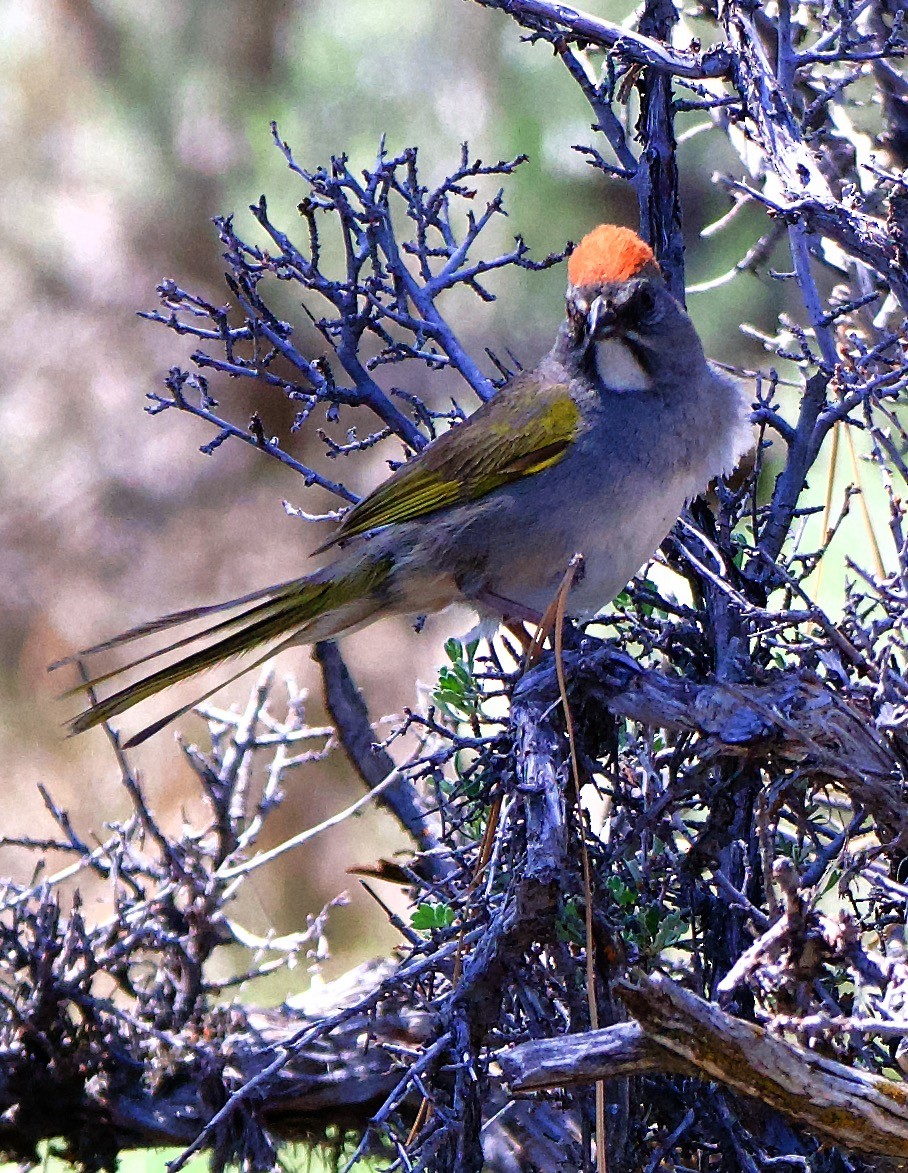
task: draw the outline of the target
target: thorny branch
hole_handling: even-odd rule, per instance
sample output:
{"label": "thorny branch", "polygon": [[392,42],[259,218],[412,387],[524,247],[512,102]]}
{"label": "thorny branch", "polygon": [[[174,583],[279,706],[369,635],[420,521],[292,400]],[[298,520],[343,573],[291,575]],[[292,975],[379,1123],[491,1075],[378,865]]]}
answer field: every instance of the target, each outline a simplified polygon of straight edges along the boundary
{"label": "thorny branch", "polygon": [[[310,172],[300,167],[273,124],[273,137],[292,171],[308,188],[299,205],[304,241],[274,224],[264,196],[249,210],[270,243],[265,247],[247,242],[237,234],[232,215],[215,220],[229,270],[227,281],[235,306],[216,306],[167,280],[157,288],[162,308],[141,315],[200,341],[191,359],[199,371],[214,371],[257,384],[298,405],[291,431],[299,431],[319,409],[329,425],[338,422],[341,409],[365,409],[366,426],[379,428],[361,437],[351,428],[344,444],[319,431],[329,457],[350,456],[395,435],[412,451],[422,447],[451,413],[434,411],[419,399],[383,389],[372,374],[384,365],[415,361],[431,370],[453,367],[479,399],[488,399],[496,386],[463,348],[438,307],[454,287],[464,286],[485,301],[494,298],[483,283],[486,276],[511,265],[533,271],[559,262],[563,253],[534,262],[519,235],[511,252],[485,260],[473,258],[481,234],[502,210],[502,191],[494,192],[477,214],[471,207],[484,180],[511,175],[525,158],[489,165],[470,159],[465,146],[458,167],[434,190],[420,182],[415,148],[390,156],[382,144],[374,167],[358,177],[344,155],[333,158],[329,166]],[[256,416],[247,429],[217,416],[206,376],[173,370],[167,380],[168,395],[150,395],[152,415],[176,407],[211,423],[217,433],[201,450],[209,455],[227,439],[239,438],[294,469],[308,486],[316,485],[346,502],[357,499],[344,485],[298,463],[277,441],[266,437]],[[276,281],[296,287],[309,298],[305,303],[313,335],[298,342],[299,329],[276,315],[269,305]],[[324,254],[341,249],[344,271],[337,277],[325,269]],[[411,236],[401,237],[399,225],[405,224]],[[321,352],[311,358],[305,352],[314,346]],[[237,312],[242,324],[231,324]]]}
{"label": "thorny branch", "polygon": [[[908,1152],[901,1079],[908,1062],[905,797],[908,766],[908,564],[905,310],[908,306],[908,91],[904,8],[894,0],[845,0],[830,6],[680,5],[654,0],[626,27],[549,0],[474,0],[553,49],[594,115],[595,141],[577,147],[607,181],[632,183],[642,222],[679,297],[684,295],[681,114],[732,145],[741,165],[715,178],[731,204],[711,233],[723,233],[745,207],[763,217],[741,260],[712,286],[747,272],[777,284],[781,308],[774,331],[744,327],[766,349],[768,368],[751,372],[758,442],[753,469],[692,508],[662,549],[674,586],[640,577],[600,622],[569,634],[563,664],[577,752],[572,763],[552,655],[522,674],[504,638],[480,649],[452,645],[431,699],[377,747],[367,708],[335,647],[317,649],[333,728],[308,725],[304,697],[291,685],[280,716],[273,685],[263,676],[242,715],[208,707],[212,748],[184,747],[208,808],[205,820],[177,839],[165,834],[113,733],[113,748],[133,813],[95,842],[44,792],[58,836],[16,843],[58,861],[29,885],[7,884],[0,902],[0,1148],[26,1161],[50,1135],[85,1169],[111,1165],[122,1148],[169,1143],[212,1150],[216,1167],[272,1168],[283,1139],[330,1143],[349,1169],[365,1153],[405,1170],[592,1170],[593,1082],[607,1078],[609,1171],[798,1168],[817,1173],[881,1169]],[[416,151],[387,152],[361,173],[342,155],[310,172],[274,130],[274,138],[302,192],[297,224],[281,226],[263,198],[251,208],[259,243],[244,240],[231,216],[216,221],[228,266],[229,302],[220,307],[167,281],[151,318],[195,340],[194,374],[175,368],[148,411],[192,413],[213,429],[205,454],[239,438],[344,507],[357,495],[326,469],[378,444],[414,452],[464,413],[389,386],[389,366],[452,371],[480,401],[496,389],[443,316],[453,287],[490,299],[489,276],[510,267],[537,268],[520,236],[503,255],[484,253],[485,229],[504,212],[500,190],[522,159],[487,165],[464,154],[438,187],[421,182]],[[329,909],[290,937],[255,939],[232,910],[287,774],[340,745],[365,786],[411,836],[415,855],[374,869],[409,887],[412,917],[387,912],[404,942],[398,957],[266,1013],[248,1007],[248,981],[324,951]],[[291,436],[268,438],[258,413],[246,424],[216,403],[208,379],[218,375],[294,404]],[[839,513],[807,496],[825,453],[850,447],[857,434],[865,443]],[[95,924],[70,894],[72,881],[91,873],[110,886],[111,914]],[[838,529],[849,510],[861,510],[876,555],[842,554]],[[819,604],[818,575],[838,562],[848,569],[843,605],[832,615]],[[585,903],[591,901],[600,1031],[589,1033]],[[294,454],[293,434],[304,428],[319,436],[326,459],[307,465]],[[212,962],[226,948],[246,950],[246,970],[225,981]],[[308,321],[285,321],[285,289],[305,305]],[[582,780],[582,815],[568,792],[572,776]],[[681,18],[715,41],[704,51]],[[332,819],[283,846],[329,832]],[[883,508],[866,505],[871,479]]]}

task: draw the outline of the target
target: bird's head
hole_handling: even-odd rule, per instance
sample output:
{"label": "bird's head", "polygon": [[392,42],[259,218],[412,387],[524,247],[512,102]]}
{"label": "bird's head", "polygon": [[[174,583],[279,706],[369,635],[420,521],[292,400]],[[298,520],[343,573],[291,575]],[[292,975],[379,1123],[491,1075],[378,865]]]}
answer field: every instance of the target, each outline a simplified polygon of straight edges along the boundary
{"label": "bird's head", "polygon": [[671,349],[678,340],[678,330],[688,331],[689,319],[666,286],[652,250],[634,231],[624,226],[600,225],[583,238],[571,255],[568,268],[567,328],[575,354],[594,363],[604,384],[619,386],[623,382],[631,389],[647,386],[647,379],[671,357]]}

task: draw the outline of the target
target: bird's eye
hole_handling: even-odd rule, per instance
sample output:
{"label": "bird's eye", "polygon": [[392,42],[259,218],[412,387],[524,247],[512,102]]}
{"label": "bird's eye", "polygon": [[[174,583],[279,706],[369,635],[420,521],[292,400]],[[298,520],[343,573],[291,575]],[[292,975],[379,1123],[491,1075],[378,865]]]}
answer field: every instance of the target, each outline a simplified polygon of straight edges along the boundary
{"label": "bird's eye", "polygon": [[642,320],[647,320],[653,318],[656,308],[656,300],[652,291],[649,287],[644,285],[639,290],[634,300],[638,316]]}

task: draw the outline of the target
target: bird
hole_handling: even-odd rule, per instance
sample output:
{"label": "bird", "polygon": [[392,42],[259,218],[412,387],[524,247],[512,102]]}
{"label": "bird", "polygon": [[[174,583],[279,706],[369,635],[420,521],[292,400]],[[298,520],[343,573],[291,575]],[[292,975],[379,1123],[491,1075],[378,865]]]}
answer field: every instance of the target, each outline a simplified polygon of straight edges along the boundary
{"label": "bird", "polygon": [[[749,404],[741,383],[708,361],[691,318],[670,291],[650,246],[629,227],[603,223],[584,236],[569,257],[565,315],[552,346],[535,369],[518,373],[467,418],[438,436],[345,513],[332,536],[317,551],[336,550],[334,560],[309,574],[216,604],[181,610],[142,624],[53,665],[53,669],[198,620],[216,618],[210,625],[78,685],[67,696],[90,688],[92,703],[68,723],[73,735],[108,721],[171,685],[245,653],[267,651],[200,698],[169,713],[123,743],[135,746],[228,683],[287,647],[336,638],[390,614],[425,615],[462,602],[476,610],[484,633],[503,623],[539,623],[576,554],[582,556],[583,572],[570,591],[566,612],[574,619],[590,618],[612,600],[659,547],[687,502],[703,492],[713,477],[730,473],[752,445]],[[138,667],[197,645],[202,645],[99,700],[93,690]]]}

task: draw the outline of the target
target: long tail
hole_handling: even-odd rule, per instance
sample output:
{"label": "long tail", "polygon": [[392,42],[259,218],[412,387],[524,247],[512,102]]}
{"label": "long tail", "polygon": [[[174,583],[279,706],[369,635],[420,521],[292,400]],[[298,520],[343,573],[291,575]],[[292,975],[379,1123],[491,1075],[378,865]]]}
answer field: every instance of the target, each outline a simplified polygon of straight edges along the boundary
{"label": "long tail", "polygon": [[381,607],[393,560],[388,556],[369,557],[361,554],[355,559],[343,559],[310,576],[285,582],[223,603],[173,613],[134,628],[50,666],[52,670],[103,651],[197,620],[254,603],[234,616],[219,621],[198,632],[176,639],[165,647],[136,658],[121,667],[86,680],[63,694],[67,697],[92,689],[137,667],[201,641],[213,641],[94,703],[69,722],[70,734],[77,734],[103,723],[170,686],[229,659],[268,646],[265,653],[191,703],[181,706],[125,742],[128,747],[138,744],[224,686],[289,645],[328,638],[367,621]]}

